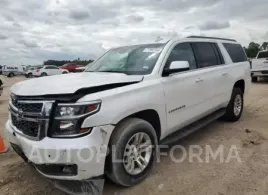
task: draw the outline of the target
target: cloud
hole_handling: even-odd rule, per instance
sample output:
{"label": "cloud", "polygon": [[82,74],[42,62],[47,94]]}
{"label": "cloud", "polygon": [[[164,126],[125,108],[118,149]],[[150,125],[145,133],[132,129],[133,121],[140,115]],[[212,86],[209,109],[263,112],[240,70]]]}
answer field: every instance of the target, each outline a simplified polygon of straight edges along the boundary
{"label": "cloud", "polygon": [[5,21],[14,21],[14,18],[10,15],[6,15],[2,16],[7,20]]}
{"label": "cloud", "polygon": [[228,21],[221,22],[219,21],[210,21],[206,22],[198,27],[200,27],[200,30],[216,30],[228,28],[230,27],[230,22]]}
{"label": "cloud", "polygon": [[144,17],[140,15],[131,15],[126,17],[126,22],[133,23],[138,23],[143,21],[144,19]]}
{"label": "cloud", "polygon": [[267,30],[263,36],[263,37],[268,43],[268,32]]}
{"label": "cloud", "polygon": [[4,0],[0,0],[0,5],[1,9],[0,16],[0,37],[1,41],[0,48],[0,64],[16,64],[20,63],[27,64],[40,64],[45,60],[55,58],[55,59],[74,58],[95,59],[107,49],[112,47],[131,44],[146,43],[158,41],[164,42],[175,37],[183,37],[191,35],[223,36],[223,37],[236,39],[244,45],[246,45],[251,41],[262,42],[268,39],[267,29],[268,17],[268,0],[255,0],[253,5],[252,0],[48,0],[44,1],[28,0],[20,0],[14,1]]}
{"label": "cloud", "polygon": [[3,40],[8,39],[8,36],[5,35],[0,33],[0,40]]}
{"label": "cloud", "polygon": [[70,17],[76,20],[83,20],[89,17],[90,17],[90,15],[89,10],[85,9],[81,9],[79,10],[71,10],[70,15]]}
{"label": "cloud", "polygon": [[38,47],[38,45],[36,41],[30,40],[22,39],[18,42],[22,44],[27,48],[33,48]]}

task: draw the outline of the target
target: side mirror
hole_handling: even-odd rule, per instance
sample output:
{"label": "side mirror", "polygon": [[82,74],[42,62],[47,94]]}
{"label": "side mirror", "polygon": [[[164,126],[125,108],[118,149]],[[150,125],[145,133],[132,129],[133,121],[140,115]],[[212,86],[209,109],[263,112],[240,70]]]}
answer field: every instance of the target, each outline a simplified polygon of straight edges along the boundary
{"label": "side mirror", "polygon": [[173,61],[170,65],[170,67],[168,69],[164,70],[164,74],[166,75],[170,75],[170,74],[179,72],[186,71],[190,69],[190,66],[188,61]]}

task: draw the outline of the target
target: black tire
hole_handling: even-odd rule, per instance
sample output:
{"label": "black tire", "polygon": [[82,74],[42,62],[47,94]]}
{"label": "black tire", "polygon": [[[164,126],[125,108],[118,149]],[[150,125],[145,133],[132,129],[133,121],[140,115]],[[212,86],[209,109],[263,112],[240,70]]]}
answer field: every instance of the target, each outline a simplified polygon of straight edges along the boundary
{"label": "black tire", "polygon": [[41,77],[48,76],[47,73],[41,73]]}
{"label": "black tire", "polygon": [[14,78],[15,74],[11,72],[12,73],[9,73],[8,77],[12,78],[13,76]]}
{"label": "black tire", "polygon": [[32,73],[28,73],[27,76],[27,78],[32,78],[33,76],[33,74]]}
{"label": "black tire", "polygon": [[67,72],[63,72],[62,74],[67,74]]}
{"label": "black tire", "polygon": [[257,82],[258,81],[258,77],[251,77],[252,82]]}
{"label": "black tire", "polygon": [[[244,99],[243,97],[244,95],[241,89],[239,88],[234,88],[232,94],[231,99],[226,109],[226,112],[223,118],[228,121],[233,122],[235,122],[239,120],[242,114],[244,105]],[[235,114],[235,100],[237,96],[240,96],[241,98],[241,109],[239,113],[240,114]]]}
{"label": "black tire", "polygon": [[[135,118],[128,118],[118,124],[111,137],[109,145],[110,152],[108,156],[106,161],[107,171],[107,175],[113,182],[122,186],[127,187],[133,186],[145,179],[150,172],[154,164],[156,158],[156,154],[158,143],[157,135],[154,129],[150,123],[141,119]],[[127,172],[122,162],[114,162],[113,159],[118,159],[122,160],[123,158],[125,148],[128,142],[132,136],[140,132],[145,133],[149,136],[153,146],[151,157],[147,166],[142,172],[137,175],[132,175]]]}

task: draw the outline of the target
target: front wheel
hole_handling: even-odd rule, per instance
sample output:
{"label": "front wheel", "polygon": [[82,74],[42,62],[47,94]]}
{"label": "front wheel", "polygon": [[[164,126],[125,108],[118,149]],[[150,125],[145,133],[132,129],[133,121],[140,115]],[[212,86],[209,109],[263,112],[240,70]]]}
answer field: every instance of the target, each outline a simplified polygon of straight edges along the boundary
{"label": "front wheel", "polygon": [[13,73],[9,73],[8,77],[12,78],[13,77],[16,75]]}
{"label": "front wheel", "polygon": [[112,181],[118,184],[123,186],[128,187],[132,186],[140,182],[146,178],[152,168],[155,161],[156,154],[158,142],[157,136],[155,131],[151,124],[141,119],[135,118],[128,118],[118,124],[114,132],[111,137],[110,143],[109,145],[110,153],[107,158],[107,167],[108,165],[107,175]]}
{"label": "front wheel", "polygon": [[232,94],[231,99],[227,107],[226,112],[224,116],[224,120],[225,119],[228,121],[234,122],[239,120],[242,114],[243,110],[244,102],[243,95],[244,95],[241,89],[239,88],[234,88]]}
{"label": "front wheel", "polygon": [[48,76],[47,73],[41,73],[41,77]]}

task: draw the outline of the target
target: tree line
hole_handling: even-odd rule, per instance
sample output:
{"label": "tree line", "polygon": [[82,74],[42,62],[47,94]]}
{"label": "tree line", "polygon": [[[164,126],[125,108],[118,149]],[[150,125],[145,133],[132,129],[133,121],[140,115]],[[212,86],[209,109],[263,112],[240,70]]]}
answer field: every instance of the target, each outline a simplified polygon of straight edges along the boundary
{"label": "tree line", "polygon": [[268,42],[264,42],[261,44],[253,42],[250,42],[248,46],[249,47],[244,47],[245,50],[248,57],[249,58],[255,58],[257,55],[259,51],[264,50],[268,50]]}
{"label": "tree line", "polygon": [[86,65],[94,61],[92,60],[82,60],[78,59],[76,60],[72,60],[74,61],[68,60],[48,60],[43,62],[43,65],[52,65],[61,66],[68,63],[75,63],[79,65]]}

